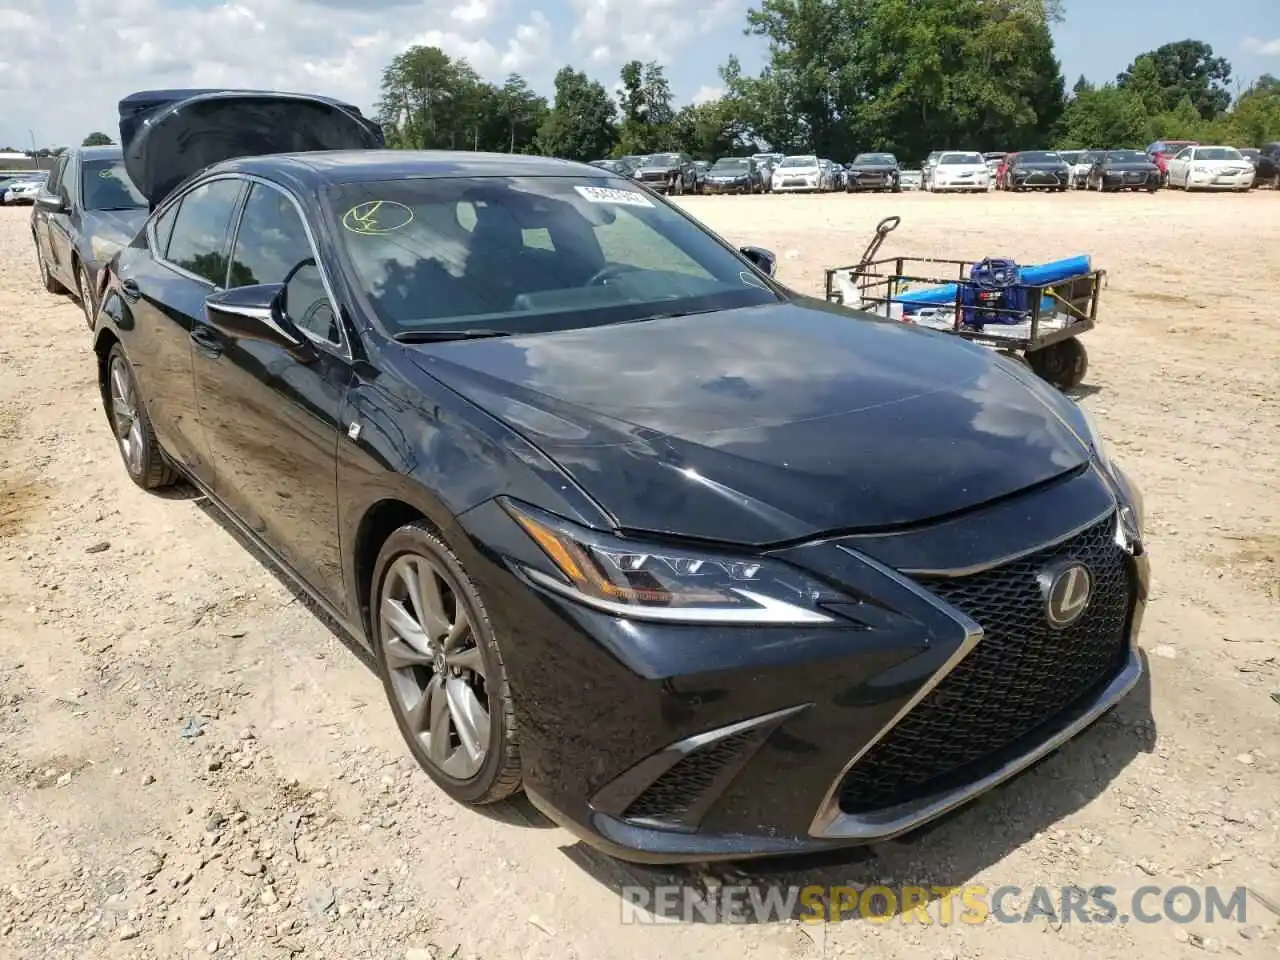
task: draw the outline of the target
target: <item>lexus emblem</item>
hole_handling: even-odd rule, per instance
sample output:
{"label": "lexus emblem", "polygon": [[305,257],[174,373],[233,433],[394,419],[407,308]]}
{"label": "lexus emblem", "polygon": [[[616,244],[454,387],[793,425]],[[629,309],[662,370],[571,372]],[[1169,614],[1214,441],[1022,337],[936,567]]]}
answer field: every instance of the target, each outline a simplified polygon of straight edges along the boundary
{"label": "lexus emblem", "polygon": [[1092,577],[1088,568],[1078,563],[1071,563],[1043,573],[1040,579],[1045,601],[1045,616],[1050,626],[1056,629],[1065,629],[1078,621],[1089,605],[1092,589]]}

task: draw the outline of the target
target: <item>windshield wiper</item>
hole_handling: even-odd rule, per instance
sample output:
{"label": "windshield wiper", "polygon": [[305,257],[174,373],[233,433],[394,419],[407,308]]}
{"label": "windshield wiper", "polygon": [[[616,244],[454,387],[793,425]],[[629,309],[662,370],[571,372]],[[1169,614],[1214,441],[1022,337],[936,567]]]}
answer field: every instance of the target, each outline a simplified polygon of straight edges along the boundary
{"label": "windshield wiper", "polygon": [[512,331],[484,328],[471,328],[469,329],[438,329],[410,330],[402,331],[393,335],[393,339],[402,343],[423,343],[473,339],[493,338],[510,336]]}

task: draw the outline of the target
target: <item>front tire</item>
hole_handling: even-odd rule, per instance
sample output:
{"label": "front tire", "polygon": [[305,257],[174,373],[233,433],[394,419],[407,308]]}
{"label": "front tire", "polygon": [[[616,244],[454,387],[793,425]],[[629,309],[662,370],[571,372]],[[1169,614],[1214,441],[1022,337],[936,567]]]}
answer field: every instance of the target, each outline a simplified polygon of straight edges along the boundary
{"label": "front tire", "polygon": [[452,799],[465,804],[490,804],[507,798],[521,787],[521,769],[513,701],[503,662],[482,598],[455,554],[425,522],[413,522],[398,529],[386,540],[377,559],[372,584],[371,636],[378,670],[397,724],[415,760]]}
{"label": "front tire", "polygon": [[137,386],[132,367],[121,345],[115,344],[108,355],[106,393],[107,413],[126,469],[132,481],[143,489],[150,490],[173,485],[179,478],[177,472],[164,460],[143,400]]}

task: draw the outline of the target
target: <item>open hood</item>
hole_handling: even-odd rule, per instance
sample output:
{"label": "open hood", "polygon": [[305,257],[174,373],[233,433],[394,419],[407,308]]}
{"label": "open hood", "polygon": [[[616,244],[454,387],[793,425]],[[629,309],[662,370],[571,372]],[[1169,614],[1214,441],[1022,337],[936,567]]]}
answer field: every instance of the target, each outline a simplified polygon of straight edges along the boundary
{"label": "open hood", "polygon": [[386,145],[380,125],[363,116],[357,107],[328,98],[313,95],[251,90],[148,90],[133,94],[119,102],[119,126],[126,173],[154,207],[186,178],[215,163],[234,158],[303,151],[382,148]]}

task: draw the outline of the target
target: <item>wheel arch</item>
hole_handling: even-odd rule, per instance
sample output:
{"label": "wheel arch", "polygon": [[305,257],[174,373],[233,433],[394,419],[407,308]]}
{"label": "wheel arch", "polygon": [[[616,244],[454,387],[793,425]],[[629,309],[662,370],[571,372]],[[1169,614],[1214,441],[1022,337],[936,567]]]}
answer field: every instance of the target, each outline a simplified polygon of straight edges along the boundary
{"label": "wheel arch", "polygon": [[112,329],[104,326],[96,332],[93,347],[96,358],[99,388],[105,411],[109,406],[107,376],[109,357],[113,347],[122,342]]}
{"label": "wheel arch", "polygon": [[444,533],[421,506],[394,496],[388,496],[373,503],[366,509],[356,527],[352,549],[353,586],[359,619],[367,638],[372,638],[371,603],[373,588],[372,580],[378,556],[387,540],[397,529],[410,523],[426,523],[435,534],[448,543]]}

